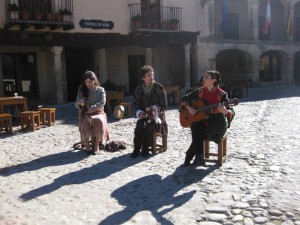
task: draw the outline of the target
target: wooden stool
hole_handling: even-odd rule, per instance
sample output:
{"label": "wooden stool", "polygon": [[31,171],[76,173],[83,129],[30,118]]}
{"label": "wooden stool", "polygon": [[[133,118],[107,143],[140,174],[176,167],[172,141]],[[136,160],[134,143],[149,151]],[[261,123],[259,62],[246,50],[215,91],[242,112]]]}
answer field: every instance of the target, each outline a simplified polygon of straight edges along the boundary
{"label": "wooden stool", "polygon": [[54,125],[55,123],[55,118],[56,108],[40,108],[37,110],[41,112],[41,122],[42,124],[46,124],[48,126]]}
{"label": "wooden stool", "polygon": [[[167,135],[163,134],[160,132],[154,131],[153,134],[152,152],[154,154],[158,152],[162,152],[167,150]],[[156,142],[159,141],[156,139],[160,137],[161,139],[160,143]]]}
{"label": "wooden stool", "polygon": [[32,131],[35,131],[35,129],[39,129],[40,127],[40,111],[23,111],[25,112],[21,112],[21,128],[23,131],[26,125],[28,127],[31,126]]}
{"label": "wooden stool", "polygon": [[11,133],[12,133],[12,116],[11,114],[3,113],[5,114],[0,114],[0,132],[4,130],[5,131]]}
{"label": "wooden stool", "polygon": [[[210,150],[210,141],[212,141],[208,139],[204,140],[203,145],[204,143],[204,160],[208,162],[214,162],[218,164],[219,166],[223,166],[222,165],[226,158],[227,144],[227,131],[220,140],[218,144],[218,153],[211,153]],[[217,156],[217,159],[211,159],[210,156]]]}
{"label": "wooden stool", "polygon": [[122,105],[125,109],[124,117],[129,117],[131,114],[131,106],[130,102],[121,102],[120,105]]}

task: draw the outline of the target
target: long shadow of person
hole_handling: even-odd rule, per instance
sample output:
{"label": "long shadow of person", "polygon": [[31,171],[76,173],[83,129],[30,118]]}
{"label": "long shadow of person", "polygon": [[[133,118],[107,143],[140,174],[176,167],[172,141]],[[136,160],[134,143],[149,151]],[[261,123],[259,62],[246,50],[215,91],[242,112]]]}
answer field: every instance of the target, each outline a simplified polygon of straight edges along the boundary
{"label": "long shadow of person", "polygon": [[143,177],[128,183],[112,192],[111,196],[117,200],[122,205],[126,207],[122,210],[114,213],[99,223],[101,225],[122,224],[130,220],[137,213],[145,210],[150,211],[157,222],[165,225],[174,224],[163,216],[174,209],[179,207],[190,200],[197,191],[194,190],[178,195],[179,191],[192,184],[200,181],[217,167],[210,167],[206,170],[188,170],[181,168],[176,169],[174,173],[163,179],[157,174],[155,174]]}
{"label": "long shadow of person", "polygon": [[64,186],[74,184],[80,184],[95,180],[103,179],[113,174],[143,161],[147,158],[141,157],[136,160],[128,160],[131,156],[128,154],[116,157],[109,160],[99,163],[87,168],[69,173],[54,179],[54,181],[48,185],[46,185],[23,194],[20,196],[20,200],[27,201],[49,193],[54,191]]}
{"label": "long shadow of person", "polygon": [[81,161],[83,159],[89,156],[82,151],[67,151],[65,152],[61,152],[54,154],[38,158],[28,162],[15,165],[2,168],[0,168],[0,176],[9,176],[14,174],[23,172],[28,171],[32,171],[47,167],[56,166],[58,166],[70,164]]}

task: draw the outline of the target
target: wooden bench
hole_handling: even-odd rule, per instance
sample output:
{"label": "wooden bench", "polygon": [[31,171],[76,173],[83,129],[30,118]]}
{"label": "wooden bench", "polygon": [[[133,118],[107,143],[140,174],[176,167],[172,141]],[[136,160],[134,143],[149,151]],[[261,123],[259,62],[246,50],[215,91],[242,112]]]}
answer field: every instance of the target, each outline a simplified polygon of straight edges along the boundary
{"label": "wooden bench", "polygon": [[49,126],[53,125],[55,124],[55,120],[56,108],[40,108],[37,110],[41,112],[41,123],[46,125]]}
{"label": "wooden bench", "polygon": [[[154,131],[153,134],[153,141],[151,149],[152,153],[154,154],[158,152],[162,152],[167,150],[167,135],[163,134],[162,133],[158,131]],[[158,138],[161,138],[160,143],[158,139]]]}
{"label": "wooden bench", "polygon": [[0,131],[5,131],[11,133],[12,133],[12,115],[7,113],[2,113],[4,114],[0,114]]}
{"label": "wooden bench", "polygon": [[25,112],[21,112],[21,129],[23,130],[27,127],[31,127],[31,130],[34,131],[37,129],[40,129],[40,124],[41,126],[40,119],[40,111],[23,111]]}
{"label": "wooden bench", "polygon": [[[227,148],[227,131],[220,140],[218,144],[217,153],[210,152],[210,139],[205,139],[203,143],[204,145],[204,160],[207,162],[214,162],[218,164],[220,166],[222,166],[226,158]],[[214,159],[212,158],[211,157],[211,156],[215,157]]]}

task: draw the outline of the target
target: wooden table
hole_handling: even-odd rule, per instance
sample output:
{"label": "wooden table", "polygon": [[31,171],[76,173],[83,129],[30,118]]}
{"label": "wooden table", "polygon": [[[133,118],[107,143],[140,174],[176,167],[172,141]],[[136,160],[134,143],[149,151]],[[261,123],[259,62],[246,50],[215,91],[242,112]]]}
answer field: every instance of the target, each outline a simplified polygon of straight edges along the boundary
{"label": "wooden table", "polygon": [[27,111],[27,99],[28,98],[19,96],[17,97],[0,97],[0,113],[5,113],[4,108],[4,106],[10,105],[14,105],[16,110],[16,114],[18,111],[18,105],[22,105],[23,107],[23,111]]}
{"label": "wooden table", "polygon": [[174,94],[174,99],[177,105],[181,104],[180,103],[180,95],[179,90],[180,86],[168,86],[170,87],[165,87],[165,90],[168,97],[168,94]]}
{"label": "wooden table", "polygon": [[117,100],[121,102],[119,103],[124,102],[124,94],[123,92],[113,91],[106,91],[106,101],[107,113],[110,114],[111,112],[112,107],[111,103],[112,105],[112,100]]}

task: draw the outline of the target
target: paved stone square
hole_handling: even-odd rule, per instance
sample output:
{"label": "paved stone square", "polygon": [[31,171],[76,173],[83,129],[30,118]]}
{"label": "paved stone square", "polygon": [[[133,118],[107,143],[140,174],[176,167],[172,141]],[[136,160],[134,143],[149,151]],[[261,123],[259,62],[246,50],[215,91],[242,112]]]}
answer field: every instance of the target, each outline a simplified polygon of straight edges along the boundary
{"label": "paved stone square", "polygon": [[124,141],[127,145],[127,149],[116,152],[101,151],[101,155],[89,156],[79,150],[73,150],[72,145],[80,140],[77,124],[77,112],[73,103],[57,105],[56,126],[44,127],[34,132],[22,132],[19,126],[14,128],[13,135],[1,134],[0,167],[0,224],[7,225],[13,224],[28,225],[59,225],[63,224],[84,225],[106,224],[110,225],[125,224],[152,225],[156,224],[171,225],[191,225],[195,224],[210,225],[224,224],[229,225],[273,224],[296,225],[300,224],[300,110],[300,88],[292,86],[250,88],[248,97],[240,99],[240,104],[235,107],[236,116],[228,135],[228,158],[221,168],[209,162],[207,166],[192,169],[180,167],[183,162],[186,151],[191,141],[190,129],[180,127],[178,107],[169,107],[166,115],[169,126],[168,151],[146,158],[140,156],[135,159],[131,158],[135,118],[131,117],[117,121],[112,118],[108,119],[112,140]]}

